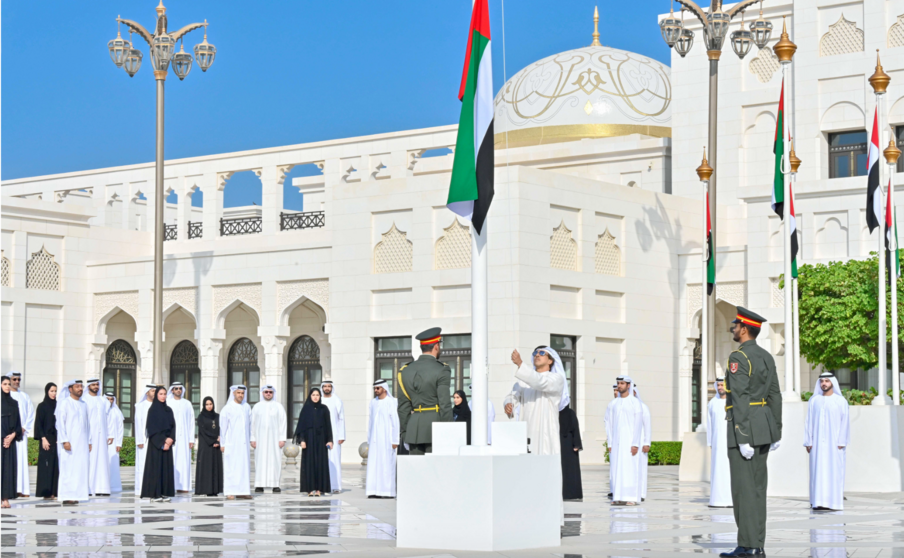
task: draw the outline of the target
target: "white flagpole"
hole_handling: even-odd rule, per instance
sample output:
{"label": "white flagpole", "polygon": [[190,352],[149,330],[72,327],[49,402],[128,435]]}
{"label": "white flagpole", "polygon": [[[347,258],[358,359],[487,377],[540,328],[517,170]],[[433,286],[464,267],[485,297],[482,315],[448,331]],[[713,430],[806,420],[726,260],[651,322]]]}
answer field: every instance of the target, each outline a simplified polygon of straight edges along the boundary
{"label": "white flagpole", "polygon": [[[877,345],[878,355],[878,395],[872,400],[872,405],[886,405],[890,402],[886,393],[887,389],[887,355],[886,338],[887,334],[885,260],[884,205],[883,178],[883,165],[878,161],[880,175],[878,189],[874,195],[878,195],[879,214],[877,217],[883,225],[878,228],[878,281],[879,285],[878,302],[878,341]],[[879,114],[880,148],[884,137],[884,128],[883,93],[877,91],[876,96],[877,109]]]}
{"label": "white flagpole", "polygon": [[707,218],[709,207],[707,196],[709,185],[709,180],[704,180],[702,196],[703,215],[702,220],[703,228],[702,273],[701,336],[702,340],[701,353],[701,367],[699,393],[700,424],[697,432],[707,432],[707,402],[706,398],[708,377],[708,349],[710,341],[708,337],[708,301],[709,297],[707,293],[708,281],[708,267],[709,253],[707,243]]}
{"label": "white flagpole", "polygon": [[[899,341],[899,336],[897,302],[897,279],[895,265],[895,260],[892,260],[891,271],[891,320],[892,324],[891,331],[892,371],[892,405],[900,405],[900,366],[898,345]],[[896,167],[896,162],[889,164],[890,181],[888,194],[889,200],[888,205],[891,209],[892,222],[890,232],[892,239],[890,250],[897,250],[896,225],[897,219],[894,200],[895,194],[894,182]]]}
{"label": "white flagpole", "polygon": [[472,429],[471,438],[473,446],[487,446],[488,402],[488,272],[487,246],[488,216],[484,221],[482,233],[478,234],[472,223],[471,230],[472,243],[471,266],[471,305],[472,319],[471,338],[472,342],[471,383],[473,407],[472,412]]}
{"label": "white flagpole", "polygon": [[[798,394],[802,394],[801,378],[800,338],[799,289],[798,278],[792,278],[792,301],[793,339],[792,350],[794,385],[794,391]],[[790,95],[786,95],[789,137],[791,153],[788,160],[790,171],[788,203],[790,212],[793,199],[793,185],[796,181],[796,169],[793,163],[794,151],[793,139],[796,134],[796,114],[794,110],[796,106],[795,93],[796,89],[794,85],[795,73],[792,68],[789,86]],[[798,269],[802,253],[802,247],[799,243],[797,255]],[[798,232],[801,223],[796,221]],[[789,213],[791,218],[797,219],[795,215]]]}
{"label": "white flagpole", "polygon": [[[784,265],[783,269],[784,283],[783,293],[784,297],[784,388],[783,397],[790,401],[795,400],[794,364],[793,360],[794,354],[793,296],[792,292],[791,247],[790,237],[791,229],[789,213],[790,209],[790,176],[786,169],[789,163],[789,143],[787,139],[787,106],[782,102],[785,112],[782,116],[782,128],[780,132],[783,137],[783,154],[782,158],[783,184],[783,209]],[[788,84],[785,80],[789,64],[782,64],[783,84]]]}

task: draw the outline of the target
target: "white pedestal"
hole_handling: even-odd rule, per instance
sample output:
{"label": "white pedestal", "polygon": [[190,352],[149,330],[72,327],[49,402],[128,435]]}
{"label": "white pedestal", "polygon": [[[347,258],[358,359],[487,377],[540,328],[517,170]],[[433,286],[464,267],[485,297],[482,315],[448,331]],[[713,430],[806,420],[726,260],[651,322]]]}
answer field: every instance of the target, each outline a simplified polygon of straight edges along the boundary
{"label": "white pedestal", "polygon": [[808,455],[803,445],[803,433],[807,409],[806,403],[799,401],[789,401],[785,400],[782,407],[782,437],[779,449],[770,453],[767,460],[768,472],[768,481],[767,496],[796,497],[809,498],[809,474]]}
{"label": "white pedestal", "polygon": [[690,432],[683,435],[682,446],[679,468],[679,482],[710,482],[711,450],[707,445],[707,432]]}

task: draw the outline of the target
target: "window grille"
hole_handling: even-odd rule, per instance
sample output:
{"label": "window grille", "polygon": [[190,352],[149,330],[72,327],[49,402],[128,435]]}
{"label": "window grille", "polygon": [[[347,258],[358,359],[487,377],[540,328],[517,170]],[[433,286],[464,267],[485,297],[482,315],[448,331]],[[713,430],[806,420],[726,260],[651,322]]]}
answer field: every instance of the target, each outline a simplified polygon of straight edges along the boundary
{"label": "window grille", "polygon": [[55,261],[55,257],[46,251],[46,248],[42,246],[41,250],[32,254],[31,258],[26,264],[26,288],[33,289],[60,291],[60,266]]}
{"label": "window grille", "polygon": [[291,213],[280,213],[281,223],[281,230],[298,230],[312,228],[321,228],[325,226],[325,212],[321,211],[313,212]]}
{"label": "window grille", "polygon": [[177,224],[171,225],[164,225],[164,241],[177,240]]}
{"label": "window grille", "polygon": [[203,226],[203,222],[194,222],[188,221],[188,239],[198,238],[202,237]]}
{"label": "window grille", "polygon": [[246,218],[220,219],[220,236],[226,236],[262,233],[262,217],[250,217]]}

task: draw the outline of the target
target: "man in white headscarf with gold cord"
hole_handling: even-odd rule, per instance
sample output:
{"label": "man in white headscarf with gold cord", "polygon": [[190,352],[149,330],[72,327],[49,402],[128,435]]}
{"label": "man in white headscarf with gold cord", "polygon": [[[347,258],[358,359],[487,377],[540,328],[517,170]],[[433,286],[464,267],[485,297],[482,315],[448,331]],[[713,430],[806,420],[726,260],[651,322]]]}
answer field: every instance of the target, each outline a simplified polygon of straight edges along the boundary
{"label": "man in white headscarf with gold cord", "polygon": [[810,505],[815,510],[843,510],[845,470],[846,449],[850,436],[849,403],[842,394],[836,378],[832,372],[823,372],[818,378],[809,402],[804,434],[804,445],[809,455],[810,491]]}

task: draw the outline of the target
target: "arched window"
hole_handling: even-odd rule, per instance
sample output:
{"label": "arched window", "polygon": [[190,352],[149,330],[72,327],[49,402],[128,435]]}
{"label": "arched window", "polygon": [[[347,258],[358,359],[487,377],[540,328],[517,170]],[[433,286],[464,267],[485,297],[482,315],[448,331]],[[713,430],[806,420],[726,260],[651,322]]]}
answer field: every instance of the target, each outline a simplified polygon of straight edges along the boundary
{"label": "arched window", "polygon": [[230,349],[227,364],[227,376],[229,380],[224,401],[228,404],[229,386],[239,384],[247,386],[246,397],[249,404],[253,406],[259,399],[260,381],[260,369],[258,365],[258,351],[256,346],[249,338],[239,338]]}
{"label": "arched window", "polygon": [[290,419],[288,423],[290,436],[294,432],[300,411],[310,389],[314,387],[319,387],[322,381],[322,368],[320,362],[320,348],[314,339],[307,335],[303,335],[296,339],[291,346],[288,354],[287,379],[288,396],[287,401],[288,411]]}
{"label": "arched window", "polygon": [[197,348],[191,341],[183,340],[175,348],[171,356],[170,371],[171,383],[177,381],[183,384],[184,388],[183,396],[191,402],[197,418],[200,408],[200,380],[199,353]]}
{"label": "arched window", "polygon": [[124,418],[124,436],[133,436],[132,427],[134,412],[134,384],[137,365],[136,355],[132,347],[127,341],[120,339],[110,344],[105,355],[105,366],[103,372],[103,379],[104,393],[113,391]]}

